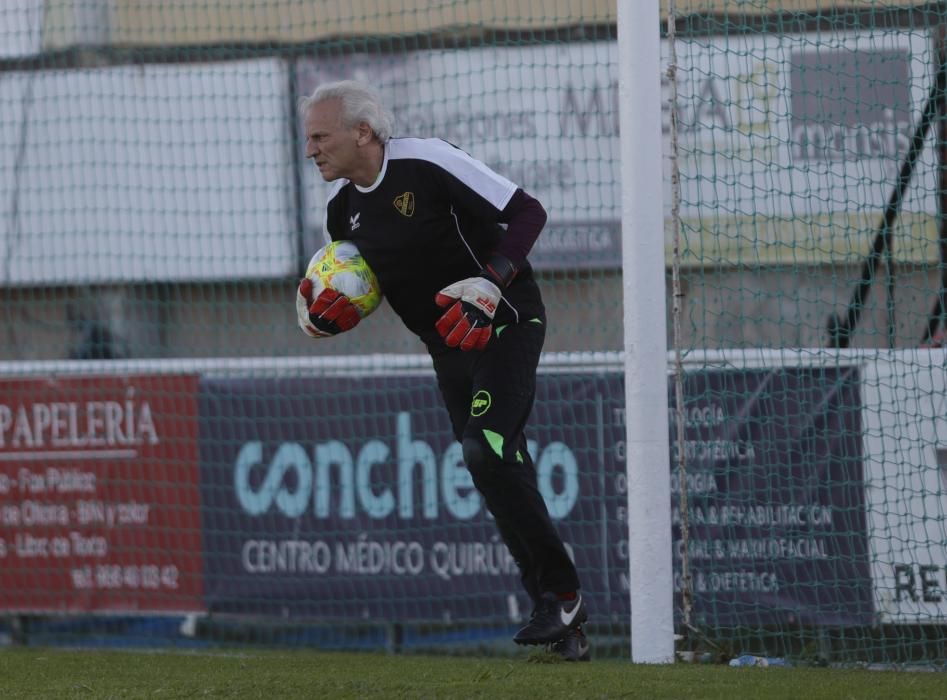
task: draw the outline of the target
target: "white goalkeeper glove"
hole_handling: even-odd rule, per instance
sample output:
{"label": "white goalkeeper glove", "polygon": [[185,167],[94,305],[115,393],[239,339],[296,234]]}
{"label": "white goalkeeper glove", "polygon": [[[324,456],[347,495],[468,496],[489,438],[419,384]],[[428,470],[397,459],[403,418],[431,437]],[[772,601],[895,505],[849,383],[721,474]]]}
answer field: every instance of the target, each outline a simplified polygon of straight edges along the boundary
{"label": "white goalkeeper glove", "polygon": [[517,271],[510,261],[496,253],[479,276],[465,279],[448,286],[438,292],[434,300],[442,308],[447,307],[446,311],[434,325],[448,347],[459,347],[462,351],[483,350],[491,338],[493,318],[502,296],[501,289],[510,283]]}

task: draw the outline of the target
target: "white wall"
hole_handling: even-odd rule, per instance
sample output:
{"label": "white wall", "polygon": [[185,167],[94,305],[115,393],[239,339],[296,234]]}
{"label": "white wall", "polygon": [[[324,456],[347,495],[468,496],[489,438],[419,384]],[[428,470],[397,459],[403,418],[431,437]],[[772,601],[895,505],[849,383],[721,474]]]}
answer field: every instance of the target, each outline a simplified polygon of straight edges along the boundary
{"label": "white wall", "polygon": [[287,71],[281,60],[270,60],[225,63],[131,66],[113,68],[4,74],[0,83],[0,265],[0,285],[271,278],[293,274],[296,265]]}
{"label": "white wall", "polygon": [[40,53],[42,42],[42,25],[45,0],[4,0],[0,12],[0,58],[24,57]]}

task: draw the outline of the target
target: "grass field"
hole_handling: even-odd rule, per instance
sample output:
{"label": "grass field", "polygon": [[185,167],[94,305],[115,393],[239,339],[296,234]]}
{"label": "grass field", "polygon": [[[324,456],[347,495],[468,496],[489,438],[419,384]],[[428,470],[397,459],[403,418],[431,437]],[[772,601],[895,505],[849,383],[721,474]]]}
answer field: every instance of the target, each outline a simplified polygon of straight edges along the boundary
{"label": "grass field", "polygon": [[947,696],[947,677],[942,673],[854,670],[822,668],[742,668],[689,664],[647,666],[612,660],[570,665],[538,653],[510,658],[486,658],[299,651],[133,652],[12,648],[0,651],[0,698],[262,698],[273,700],[288,698],[316,698],[330,700],[365,698],[509,698],[551,700],[559,698],[767,698],[823,698],[837,700],[848,698],[935,698]]}

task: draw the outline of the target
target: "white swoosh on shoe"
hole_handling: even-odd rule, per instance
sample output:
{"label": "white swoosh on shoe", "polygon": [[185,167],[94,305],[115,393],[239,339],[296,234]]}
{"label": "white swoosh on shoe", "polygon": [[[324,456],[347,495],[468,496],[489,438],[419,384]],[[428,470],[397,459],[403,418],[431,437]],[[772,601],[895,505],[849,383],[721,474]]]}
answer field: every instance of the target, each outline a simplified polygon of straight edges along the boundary
{"label": "white swoosh on shoe", "polygon": [[564,609],[560,609],[560,618],[562,623],[567,627],[571,627],[580,608],[582,601],[582,596],[579,594],[571,611],[567,613]]}

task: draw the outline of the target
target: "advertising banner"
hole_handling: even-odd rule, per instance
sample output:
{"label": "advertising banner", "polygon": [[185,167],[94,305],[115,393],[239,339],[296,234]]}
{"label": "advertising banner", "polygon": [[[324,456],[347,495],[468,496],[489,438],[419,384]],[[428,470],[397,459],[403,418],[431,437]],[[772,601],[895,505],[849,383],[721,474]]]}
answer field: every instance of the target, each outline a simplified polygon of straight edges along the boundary
{"label": "advertising banner", "polygon": [[[518,619],[530,610],[520,593],[515,565],[473,485],[451,430],[432,376],[268,380],[203,380],[201,391],[201,454],[205,533],[207,604],[211,610],[251,611],[357,619]],[[537,407],[535,441],[530,444],[543,494],[583,570],[597,571],[609,547],[604,538],[602,478],[615,467],[601,463],[601,441],[594,439],[603,397],[601,381],[582,377],[543,383]],[[588,582],[597,595],[607,589],[597,580]]]}
{"label": "advertising banner", "polygon": [[197,455],[197,377],[187,376],[95,376],[0,380],[0,610],[32,612],[197,611],[203,608],[201,540]]}
{"label": "advertising banner", "polygon": [[866,412],[864,435],[866,456],[868,512],[875,605],[881,622],[900,624],[945,624],[947,620],[947,433],[947,373],[943,348],[927,351],[906,351],[867,365],[864,386],[865,404],[883,409]]}
{"label": "advertising banner", "polygon": [[[688,468],[684,477],[674,466],[671,473],[673,545],[677,606],[680,610],[681,565],[686,547],[694,596],[694,621],[715,626],[750,626],[778,623],[837,625],[870,624],[872,617],[871,582],[868,562],[861,432],[860,375],[856,367],[832,368],[781,368],[750,370],[695,372],[685,375],[684,443],[672,439],[672,463],[676,465],[682,448]],[[675,435],[676,415],[672,393],[669,422]],[[682,485],[687,487],[687,509],[681,508]],[[685,544],[683,525],[689,525]]]}
{"label": "advertising banner", "polygon": [[[901,167],[934,77],[928,33],[892,27],[830,34],[744,34],[676,39],[676,95],[667,75],[662,75],[665,155],[670,156],[670,108],[673,97],[678,108],[677,162],[680,172],[681,255],[685,264],[711,260],[723,264],[860,262],[866,254]],[[431,50],[397,54],[359,54],[298,60],[295,90],[305,96],[321,83],[349,77],[376,85],[395,115],[395,136],[439,137],[461,147],[540,199],[549,214],[548,223],[529,257],[535,267],[553,269],[620,267],[621,220],[619,141],[618,45],[614,40],[554,44]],[[898,259],[937,261],[936,149],[927,146],[921,153],[897,226],[906,229],[894,251]],[[313,253],[321,244],[324,206],[329,188],[309,162],[302,163],[305,249]],[[671,177],[664,176],[666,220],[671,221]],[[672,228],[667,227],[667,257],[673,253]],[[662,42],[662,66],[669,62],[669,43]]]}
{"label": "advertising banner", "polygon": [[[200,392],[202,496],[205,537],[205,586],[208,610],[371,620],[521,620],[531,607],[517,580],[517,571],[463,465],[460,447],[453,439],[433,376],[283,379],[203,379]],[[857,623],[870,619],[871,598],[863,504],[857,370],[731,370],[690,376],[686,388],[690,545],[697,613],[708,625],[761,624],[794,620]],[[529,436],[541,491],[582,575],[584,593],[597,620],[626,620],[629,613],[623,383],[618,373],[541,375]],[[680,582],[682,513],[674,507],[674,560]],[[681,484],[672,471],[675,504]]]}

